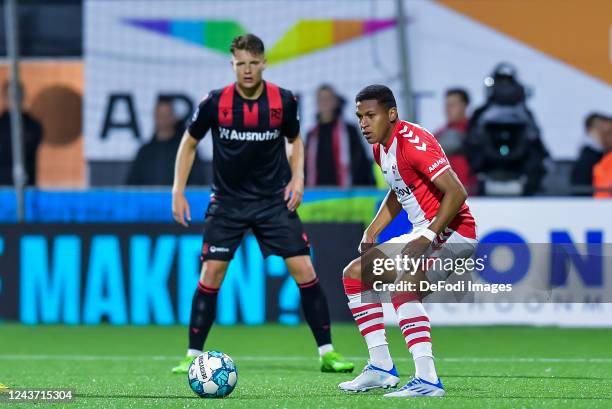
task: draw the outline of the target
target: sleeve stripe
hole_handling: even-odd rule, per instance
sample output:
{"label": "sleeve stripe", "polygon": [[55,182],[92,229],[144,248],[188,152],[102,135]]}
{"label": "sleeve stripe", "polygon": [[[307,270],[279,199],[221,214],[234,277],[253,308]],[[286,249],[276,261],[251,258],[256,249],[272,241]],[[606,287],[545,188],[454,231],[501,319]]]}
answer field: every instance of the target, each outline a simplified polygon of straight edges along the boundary
{"label": "sleeve stripe", "polygon": [[450,168],[450,164],[447,164],[447,165],[443,167],[434,174],[430,179],[432,181],[433,181],[445,171]]}

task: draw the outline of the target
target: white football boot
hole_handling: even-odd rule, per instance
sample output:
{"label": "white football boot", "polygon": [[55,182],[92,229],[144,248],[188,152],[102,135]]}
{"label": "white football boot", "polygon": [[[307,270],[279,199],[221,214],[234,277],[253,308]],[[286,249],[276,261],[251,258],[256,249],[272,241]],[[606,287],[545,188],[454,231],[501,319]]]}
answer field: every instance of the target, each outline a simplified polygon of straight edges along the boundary
{"label": "white football boot", "polygon": [[381,388],[387,389],[396,387],[400,380],[395,365],[388,371],[373,365],[368,362],[361,373],[353,380],[340,383],[338,386],[342,391],[359,392],[364,392],[372,389]]}
{"label": "white football boot", "polygon": [[435,384],[420,378],[414,377],[404,386],[397,391],[385,394],[384,397],[441,397],[445,395],[444,387],[440,379]]}

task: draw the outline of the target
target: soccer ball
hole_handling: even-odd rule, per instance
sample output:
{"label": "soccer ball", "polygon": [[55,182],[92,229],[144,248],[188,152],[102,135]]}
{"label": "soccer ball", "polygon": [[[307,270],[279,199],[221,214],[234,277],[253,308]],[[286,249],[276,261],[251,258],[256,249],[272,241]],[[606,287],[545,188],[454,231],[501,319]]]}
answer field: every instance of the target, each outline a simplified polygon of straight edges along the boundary
{"label": "soccer ball", "polygon": [[237,381],[237,371],[233,360],[227,355],[218,351],[206,351],[195,358],[190,365],[188,372],[188,381],[191,388],[198,396],[205,398],[222,398],[228,396],[235,388]]}

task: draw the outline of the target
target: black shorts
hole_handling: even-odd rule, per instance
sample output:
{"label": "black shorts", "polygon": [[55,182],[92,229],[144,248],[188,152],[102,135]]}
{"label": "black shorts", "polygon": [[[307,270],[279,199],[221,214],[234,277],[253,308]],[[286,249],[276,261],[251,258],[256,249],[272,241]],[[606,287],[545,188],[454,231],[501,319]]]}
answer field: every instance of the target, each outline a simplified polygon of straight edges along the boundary
{"label": "black shorts", "polygon": [[308,239],[301,222],[296,212],[289,211],[282,197],[266,199],[243,201],[232,199],[222,199],[213,197],[207,210],[204,226],[202,254],[201,260],[218,260],[227,261],[231,260],[246,231],[252,229],[264,257],[271,255],[277,255],[286,258],[301,255],[310,255],[310,248]]}

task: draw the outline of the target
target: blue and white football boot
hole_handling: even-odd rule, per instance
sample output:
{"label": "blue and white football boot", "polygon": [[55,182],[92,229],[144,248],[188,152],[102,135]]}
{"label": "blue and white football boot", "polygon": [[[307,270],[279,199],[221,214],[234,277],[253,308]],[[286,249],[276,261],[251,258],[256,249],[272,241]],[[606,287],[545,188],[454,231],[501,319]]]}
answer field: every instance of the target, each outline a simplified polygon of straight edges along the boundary
{"label": "blue and white football boot", "polygon": [[338,386],[342,391],[359,392],[364,392],[372,389],[381,388],[395,388],[400,381],[395,365],[388,371],[373,365],[368,362],[360,374],[353,380],[340,383]]}
{"label": "blue and white football boot", "polygon": [[414,377],[405,385],[397,391],[385,394],[384,397],[441,397],[445,395],[445,389],[440,379],[438,377],[438,382],[434,384],[421,378]]}

